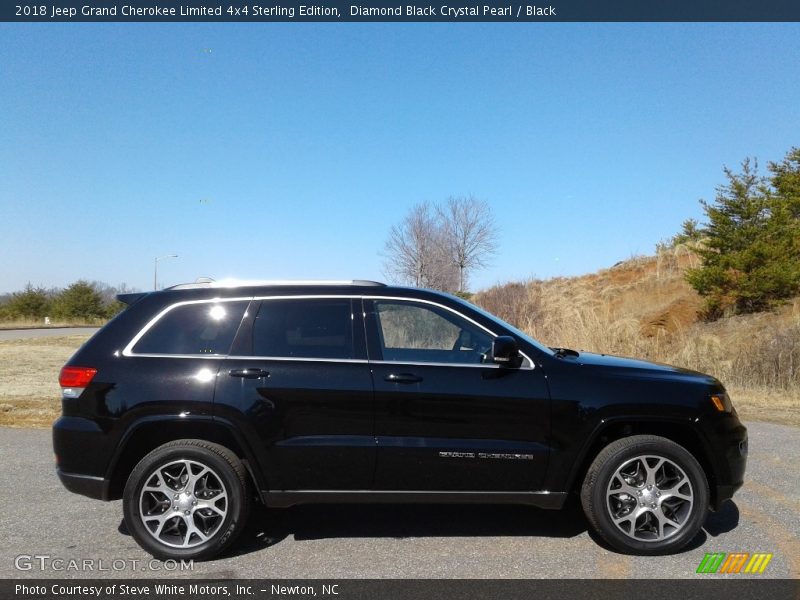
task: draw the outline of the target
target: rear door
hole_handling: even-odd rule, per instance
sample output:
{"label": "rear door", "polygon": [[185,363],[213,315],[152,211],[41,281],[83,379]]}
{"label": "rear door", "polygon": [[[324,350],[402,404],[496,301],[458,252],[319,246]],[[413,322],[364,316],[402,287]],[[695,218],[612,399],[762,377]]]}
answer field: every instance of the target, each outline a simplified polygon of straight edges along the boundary
{"label": "rear door", "polygon": [[176,302],[162,311],[135,336],[122,352],[122,359],[109,362],[110,367],[118,371],[110,371],[105,374],[114,383],[103,395],[103,405],[111,417],[120,414],[131,420],[172,413],[182,418],[199,419],[212,417],[214,389],[219,369],[233,341],[250,299],[214,299]]}
{"label": "rear door", "polygon": [[254,302],[231,352],[220,370],[215,401],[215,414],[238,420],[238,426],[254,440],[261,467],[271,490],[302,490],[369,489],[372,484],[375,456],[372,382],[367,361],[360,301],[345,297],[267,298]]}

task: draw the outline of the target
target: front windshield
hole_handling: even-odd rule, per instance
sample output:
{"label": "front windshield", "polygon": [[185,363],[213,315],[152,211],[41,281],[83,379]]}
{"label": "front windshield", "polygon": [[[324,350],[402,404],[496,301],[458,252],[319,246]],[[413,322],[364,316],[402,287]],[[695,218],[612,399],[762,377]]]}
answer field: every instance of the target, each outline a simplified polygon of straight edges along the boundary
{"label": "front windshield", "polygon": [[541,351],[549,355],[555,354],[552,349],[534,339],[519,329],[501,319],[495,315],[474,304],[456,296],[447,294],[452,298],[462,304],[478,312],[483,316],[515,334]]}

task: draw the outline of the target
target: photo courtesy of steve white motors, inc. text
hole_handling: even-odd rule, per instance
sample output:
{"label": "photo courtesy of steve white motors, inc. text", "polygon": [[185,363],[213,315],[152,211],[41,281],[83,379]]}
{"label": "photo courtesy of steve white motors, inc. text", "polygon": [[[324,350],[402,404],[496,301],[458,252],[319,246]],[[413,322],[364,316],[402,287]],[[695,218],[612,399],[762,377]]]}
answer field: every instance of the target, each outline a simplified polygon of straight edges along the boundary
{"label": "photo courtesy of steve white motors, inc. text", "polygon": [[174,596],[211,597],[215,598],[229,596],[247,596],[259,593],[281,596],[288,595],[311,596],[336,596],[340,594],[340,585],[331,583],[316,585],[293,585],[271,584],[267,587],[263,584],[259,586],[225,583],[172,583],[167,581],[149,584],[118,584],[114,583],[104,584],[59,583],[51,584],[28,584],[18,583],[14,585],[15,595],[19,597],[39,597],[48,595],[59,596],[103,597],[121,596],[137,598],[151,595],[164,596],[169,595]]}

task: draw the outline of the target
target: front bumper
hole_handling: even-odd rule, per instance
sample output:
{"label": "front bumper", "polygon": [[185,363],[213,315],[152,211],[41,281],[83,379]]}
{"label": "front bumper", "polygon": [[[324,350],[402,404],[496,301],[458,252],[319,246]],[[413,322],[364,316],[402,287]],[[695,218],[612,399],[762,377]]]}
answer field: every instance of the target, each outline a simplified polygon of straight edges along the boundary
{"label": "front bumper", "polygon": [[712,491],[712,510],[719,510],[726,501],[732,498],[735,492],[743,485],[748,453],[748,439],[746,427],[739,420],[735,412],[722,418],[713,421],[713,427],[709,433],[712,449],[711,456],[715,458],[715,476]]}

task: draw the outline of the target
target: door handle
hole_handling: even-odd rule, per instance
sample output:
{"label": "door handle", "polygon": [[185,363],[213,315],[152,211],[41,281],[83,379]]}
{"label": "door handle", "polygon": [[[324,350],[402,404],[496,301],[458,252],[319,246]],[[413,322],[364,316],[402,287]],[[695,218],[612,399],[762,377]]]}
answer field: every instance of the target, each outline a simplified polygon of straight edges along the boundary
{"label": "door handle", "polygon": [[270,373],[261,369],[251,369],[235,369],[229,371],[229,375],[233,377],[238,377],[251,379],[268,378]]}
{"label": "door handle", "polygon": [[423,381],[422,377],[409,373],[395,373],[387,375],[384,379],[385,381],[395,383],[404,383],[402,384],[417,383]]}

